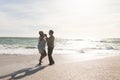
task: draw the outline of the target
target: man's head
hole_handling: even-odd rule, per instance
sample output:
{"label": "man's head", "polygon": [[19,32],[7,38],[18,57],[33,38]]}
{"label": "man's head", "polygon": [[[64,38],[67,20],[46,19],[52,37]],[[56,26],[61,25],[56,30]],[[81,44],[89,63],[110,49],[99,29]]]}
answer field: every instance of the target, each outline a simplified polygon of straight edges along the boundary
{"label": "man's head", "polygon": [[54,31],[53,30],[49,30],[49,35],[53,35],[54,33]]}

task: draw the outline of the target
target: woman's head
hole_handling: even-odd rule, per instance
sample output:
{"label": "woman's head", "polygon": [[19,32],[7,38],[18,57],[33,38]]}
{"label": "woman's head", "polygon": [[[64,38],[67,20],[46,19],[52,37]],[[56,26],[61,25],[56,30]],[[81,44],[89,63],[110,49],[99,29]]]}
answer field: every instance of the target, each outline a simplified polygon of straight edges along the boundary
{"label": "woman's head", "polygon": [[42,36],[44,36],[44,32],[43,31],[39,31],[39,35]]}

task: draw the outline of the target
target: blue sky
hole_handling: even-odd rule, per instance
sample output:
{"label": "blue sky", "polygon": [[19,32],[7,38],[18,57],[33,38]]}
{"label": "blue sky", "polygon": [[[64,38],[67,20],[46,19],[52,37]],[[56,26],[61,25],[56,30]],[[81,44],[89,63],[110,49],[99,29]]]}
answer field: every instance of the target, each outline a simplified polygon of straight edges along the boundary
{"label": "blue sky", "polygon": [[53,29],[55,32],[55,36],[60,37],[120,37],[120,1],[118,0],[0,0],[0,36],[12,36],[21,37],[19,36],[28,37],[36,37],[38,36],[38,32],[39,30],[43,30],[46,34],[47,33],[49,29]]}

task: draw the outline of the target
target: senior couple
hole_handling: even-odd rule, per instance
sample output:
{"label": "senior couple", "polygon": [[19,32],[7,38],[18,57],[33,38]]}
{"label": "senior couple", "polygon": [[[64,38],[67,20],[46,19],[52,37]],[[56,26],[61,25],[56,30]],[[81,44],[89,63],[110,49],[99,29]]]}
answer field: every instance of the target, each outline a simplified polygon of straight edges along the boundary
{"label": "senior couple", "polygon": [[39,31],[39,36],[40,34],[38,42],[38,48],[39,52],[41,55],[40,54],[39,64],[37,65],[41,65],[42,61],[43,58],[47,55],[46,52],[45,47],[47,42],[48,49],[48,53],[49,65],[53,65],[55,63],[52,57],[52,53],[54,48],[54,39],[55,41],[54,35],[53,37],[54,31],[53,30],[49,30],[49,37],[47,37],[46,33],[45,35],[43,31]]}

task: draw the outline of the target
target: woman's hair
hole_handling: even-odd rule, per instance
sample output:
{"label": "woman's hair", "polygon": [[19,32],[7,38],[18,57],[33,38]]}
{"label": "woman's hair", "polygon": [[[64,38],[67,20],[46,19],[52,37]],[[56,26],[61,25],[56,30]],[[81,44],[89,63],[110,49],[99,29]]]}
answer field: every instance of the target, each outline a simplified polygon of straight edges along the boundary
{"label": "woman's hair", "polygon": [[39,31],[39,35],[40,34],[42,33],[43,35],[43,31]]}
{"label": "woman's hair", "polygon": [[43,31],[39,31],[39,35],[42,37],[44,37],[44,32]]}

